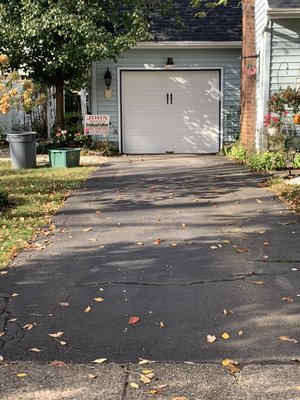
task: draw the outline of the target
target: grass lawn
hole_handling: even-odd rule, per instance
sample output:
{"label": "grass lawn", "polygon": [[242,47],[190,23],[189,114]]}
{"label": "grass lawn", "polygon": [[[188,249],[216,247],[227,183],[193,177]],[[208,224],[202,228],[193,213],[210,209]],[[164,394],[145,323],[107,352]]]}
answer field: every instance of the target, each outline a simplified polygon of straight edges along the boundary
{"label": "grass lawn", "polygon": [[277,178],[273,178],[269,180],[268,184],[271,190],[275,192],[278,197],[289,204],[296,213],[300,213],[300,185],[293,185],[286,183],[285,179]]}
{"label": "grass lawn", "polygon": [[11,168],[10,162],[0,161],[0,188],[6,190],[9,194],[9,198],[10,206],[0,209],[0,269],[5,267],[18,251],[25,247],[28,241],[33,238],[34,233],[49,223],[53,214],[59,209],[65,199],[73,189],[77,188],[95,169],[95,167],[58,168],[40,167],[35,169],[15,170]]}

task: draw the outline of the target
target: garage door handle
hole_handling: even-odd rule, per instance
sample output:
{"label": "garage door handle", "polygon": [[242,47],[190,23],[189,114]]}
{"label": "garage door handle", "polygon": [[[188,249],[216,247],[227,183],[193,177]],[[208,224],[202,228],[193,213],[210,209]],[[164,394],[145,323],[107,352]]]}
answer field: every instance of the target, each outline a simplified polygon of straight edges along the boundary
{"label": "garage door handle", "polygon": [[167,100],[167,106],[169,103],[169,96],[168,92],[166,96]]}
{"label": "garage door handle", "polygon": [[173,102],[173,95],[171,92],[170,97],[170,103],[172,106]]}

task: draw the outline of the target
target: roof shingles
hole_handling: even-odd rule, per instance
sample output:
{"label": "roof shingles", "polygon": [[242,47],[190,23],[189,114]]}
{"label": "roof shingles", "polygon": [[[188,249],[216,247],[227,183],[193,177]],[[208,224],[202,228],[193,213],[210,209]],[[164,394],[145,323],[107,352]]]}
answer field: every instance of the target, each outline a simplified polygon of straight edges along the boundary
{"label": "roof shingles", "polygon": [[191,7],[189,0],[174,0],[174,14],[166,16],[156,16],[152,21],[151,30],[154,36],[154,41],[211,41],[215,42],[226,41],[240,41],[242,34],[242,9],[237,4],[234,6],[222,6],[210,11],[205,18],[199,18],[195,17],[197,10]]}
{"label": "roof shingles", "polygon": [[269,0],[269,7],[272,8],[300,8],[300,0]]}

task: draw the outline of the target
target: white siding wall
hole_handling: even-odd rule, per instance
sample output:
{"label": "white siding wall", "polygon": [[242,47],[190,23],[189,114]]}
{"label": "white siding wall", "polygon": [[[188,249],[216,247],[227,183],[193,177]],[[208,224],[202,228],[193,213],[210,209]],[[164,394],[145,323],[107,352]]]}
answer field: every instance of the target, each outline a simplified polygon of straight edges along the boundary
{"label": "white siding wall", "polygon": [[277,91],[280,87],[285,88],[289,85],[294,86],[300,86],[300,19],[286,19],[284,20],[277,20],[272,23],[271,62],[271,72],[270,91],[272,92]]}
{"label": "white siding wall", "polygon": [[257,126],[256,143],[257,148],[262,148],[262,137],[261,132],[263,128],[264,115],[265,115],[267,106],[266,101],[266,94],[269,90],[269,81],[268,77],[269,71],[270,54],[267,48],[267,44],[269,39],[269,32],[267,28],[268,19],[267,18],[267,9],[268,7],[267,0],[255,0],[255,30],[256,52],[259,56],[257,59],[256,91]]}
{"label": "white siding wall", "polygon": [[[93,80],[91,98],[91,110],[93,114],[108,114],[111,116],[110,141],[118,141],[118,133],[119,129],[118,122],[118,93],[117,68],[164,68],[168,57],[174,57],[174,68],[199,68],[224,67],[224,72],[223,91],[224,89],[223,105],[225,111],[233,107],[239,107],[240,101],[240,60],[241,50],[237,49],[224,49],[204,50],[200,49],[172,50],[163,49],[151,50],[133,49],[123,54],[123,57],[116,63],[110,61],[93,64]],[[111,87],[113,94],[112,98],[108,100],[104,98],[103,94],[104,90],[104,74],[108,66],[112,74],[112,83]],[[224,121],[224,140],[226,140],[226,124]]]}

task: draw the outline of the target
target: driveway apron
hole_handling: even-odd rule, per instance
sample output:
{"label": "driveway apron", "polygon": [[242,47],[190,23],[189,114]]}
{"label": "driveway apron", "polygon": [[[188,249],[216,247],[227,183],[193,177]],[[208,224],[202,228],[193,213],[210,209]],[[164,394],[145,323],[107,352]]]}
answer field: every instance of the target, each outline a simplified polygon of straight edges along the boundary
{"label": "driveway apron", "polygon": [[[300,326],[299,319],[300,285],[299,218],[291,213],[264,185],[267,176],[254,174],[242,166],[234,164],[222,157],[208,156],[139,156],[114,158],[102,166],[77,190],[68,198],[63,207],[54,217],[51,235],[38,237],[42,249],[21,252],[12,264],[8,274],[0,276],[0,331],[6,332],[0,339],[0,353],[6,361],[27,360],[39,361],[62,360],[66,362],[87,363],[102,357],[112,362],[135,362],[140,358],[162,361],[218,362],[226,357],[243,362],[288,362],[299,356]],[[135,324],[128,323],[131,317],[141,318]],[[207,342],[207,335],[216,336],[212,343]],[[42,351],[29,351],[34,348]]]}

